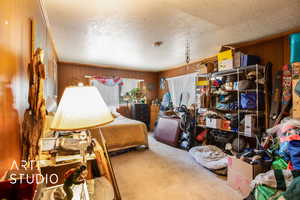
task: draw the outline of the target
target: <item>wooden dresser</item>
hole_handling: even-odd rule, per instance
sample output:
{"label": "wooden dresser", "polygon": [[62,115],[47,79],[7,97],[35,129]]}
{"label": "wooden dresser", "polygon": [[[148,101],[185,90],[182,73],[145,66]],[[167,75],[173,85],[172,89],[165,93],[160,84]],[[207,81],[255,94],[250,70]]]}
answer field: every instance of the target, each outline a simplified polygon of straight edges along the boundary
{"label": "wooden dresser", "polygon": [[132,118],[136,120],[144,122],[147,126],[149,129],[149,119],[150,117],[149,112],[149,108],[148,104],[132,104],[131,110],[132,112]]}
{"label": "wooden dresser", "polygon": [[160,109],[159,105],[152,104],[150,108],[150,131],[153,131],[155,126],[155,123],[158,117],[159,111],[159,107]]}

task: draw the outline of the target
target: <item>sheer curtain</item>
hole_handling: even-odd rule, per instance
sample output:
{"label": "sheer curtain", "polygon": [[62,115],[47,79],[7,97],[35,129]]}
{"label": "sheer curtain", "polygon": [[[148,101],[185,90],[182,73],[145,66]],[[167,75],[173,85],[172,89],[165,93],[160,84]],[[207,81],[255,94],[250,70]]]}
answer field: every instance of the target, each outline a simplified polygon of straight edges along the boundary
{"label": "sheer curtain", "polygon": [[103,99],[108,106],[113,107],[118,107],[119,105],[119,85],[117,84],[114,86],[109,86],[105,85],[100,82],[96,80],[91,80],[91,84],[96,87],[99,91]]}
{"label": "sheer curtain", "polygon": [[182,94],[182,104],[189,106],[194,103],[195,103],[195,82],[196,74],[198,73],[192,73],[186,75],[169,78],[167,79],[168,83],[169,89],[171,96],[173,104],[175,107],[179,106],[180,102],[180,97]]}

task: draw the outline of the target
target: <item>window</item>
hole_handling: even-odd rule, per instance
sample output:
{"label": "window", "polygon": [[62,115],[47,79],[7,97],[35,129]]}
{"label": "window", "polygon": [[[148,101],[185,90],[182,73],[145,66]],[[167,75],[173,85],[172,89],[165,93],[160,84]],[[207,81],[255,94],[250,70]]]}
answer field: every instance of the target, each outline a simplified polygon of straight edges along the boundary
{"label": "window", "polygon": [[177,108],[180,104],[183,105],[189,106],[195,103],[195,83],[196,73],[191,73],[193,74],[182,75],[184,76],[179,76],[167,79],[169,88],[169,91],[171,95],[173,105]]}
{"label": "window", "polygon": [[123,85],[121,86],[117,84],[113,86],[111,85],[107,85],[103,84],[97,80],[91,80],[91,84],[97,88],[107,105],[111,107],[118,107],[120,103],[121,104],[124,104],[128,102],[124,99],[123,100],[124,95],[132,90],[132,89],[137,88],[142,88],[143,82],[143,80],[134,79],[122,78]]}
{"label": "window", "polygon": [[119,85],[111,86],[105,85],[100,82],[96,80],[91,80],[92,85],[96,87],[99,91],[103,99],[107,105],[108,106],[113,107],[117,107],[119,104]]}
{"label": "window", "polygon": [[123,84],[120,88],[120,104],[124,104],[128,102],[127,101],[125,98],[122,98],[133,89],[136,88],[142,88],[143,82],[143,80],[133,79],[123,78],[122,81],[123,79]]}

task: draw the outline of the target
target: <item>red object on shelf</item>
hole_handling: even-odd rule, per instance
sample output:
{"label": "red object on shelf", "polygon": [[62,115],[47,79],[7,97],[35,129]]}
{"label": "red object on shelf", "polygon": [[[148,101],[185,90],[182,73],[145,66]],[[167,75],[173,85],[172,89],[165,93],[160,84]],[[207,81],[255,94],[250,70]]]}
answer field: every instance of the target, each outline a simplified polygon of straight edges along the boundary
{"label": "red object on shelf", "polygon": [[231,130],[230,123],[232,122],[229,120],[222,120],[222,129],[225,130]]}
{"label": "red object on shelf", "polygon": [[[6,181],[0,182],[0,199],[15,200],[33,200],[36,188],[36,186],[37,186],[35,182],[31,184],[27,183],[27,179],[20,179],[22,180],[17,180],[14,184],[10,181]],[[32,182],[32,180],[28,179],[28,182]]]}

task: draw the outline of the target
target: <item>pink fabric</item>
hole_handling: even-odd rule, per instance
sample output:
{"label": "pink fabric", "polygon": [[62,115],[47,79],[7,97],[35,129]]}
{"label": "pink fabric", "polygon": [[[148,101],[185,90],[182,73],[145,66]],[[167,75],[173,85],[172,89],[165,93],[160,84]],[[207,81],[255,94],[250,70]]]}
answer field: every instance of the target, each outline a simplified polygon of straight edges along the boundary
{"label": "pink fabric", "polygon": [[285,126],[280,130],[281,134],[282,134],[288,131],[288,130],[296,128],[295,126],[291,125],[287,125]]}
{"label": "pink fabric", "polygon": [[124,84],[121,78],[119,77],[108,78],[104,77],[95,77],[96,80],[105,85],[109,86],[113,86],[120,85],[120,86],[124,85]]}

